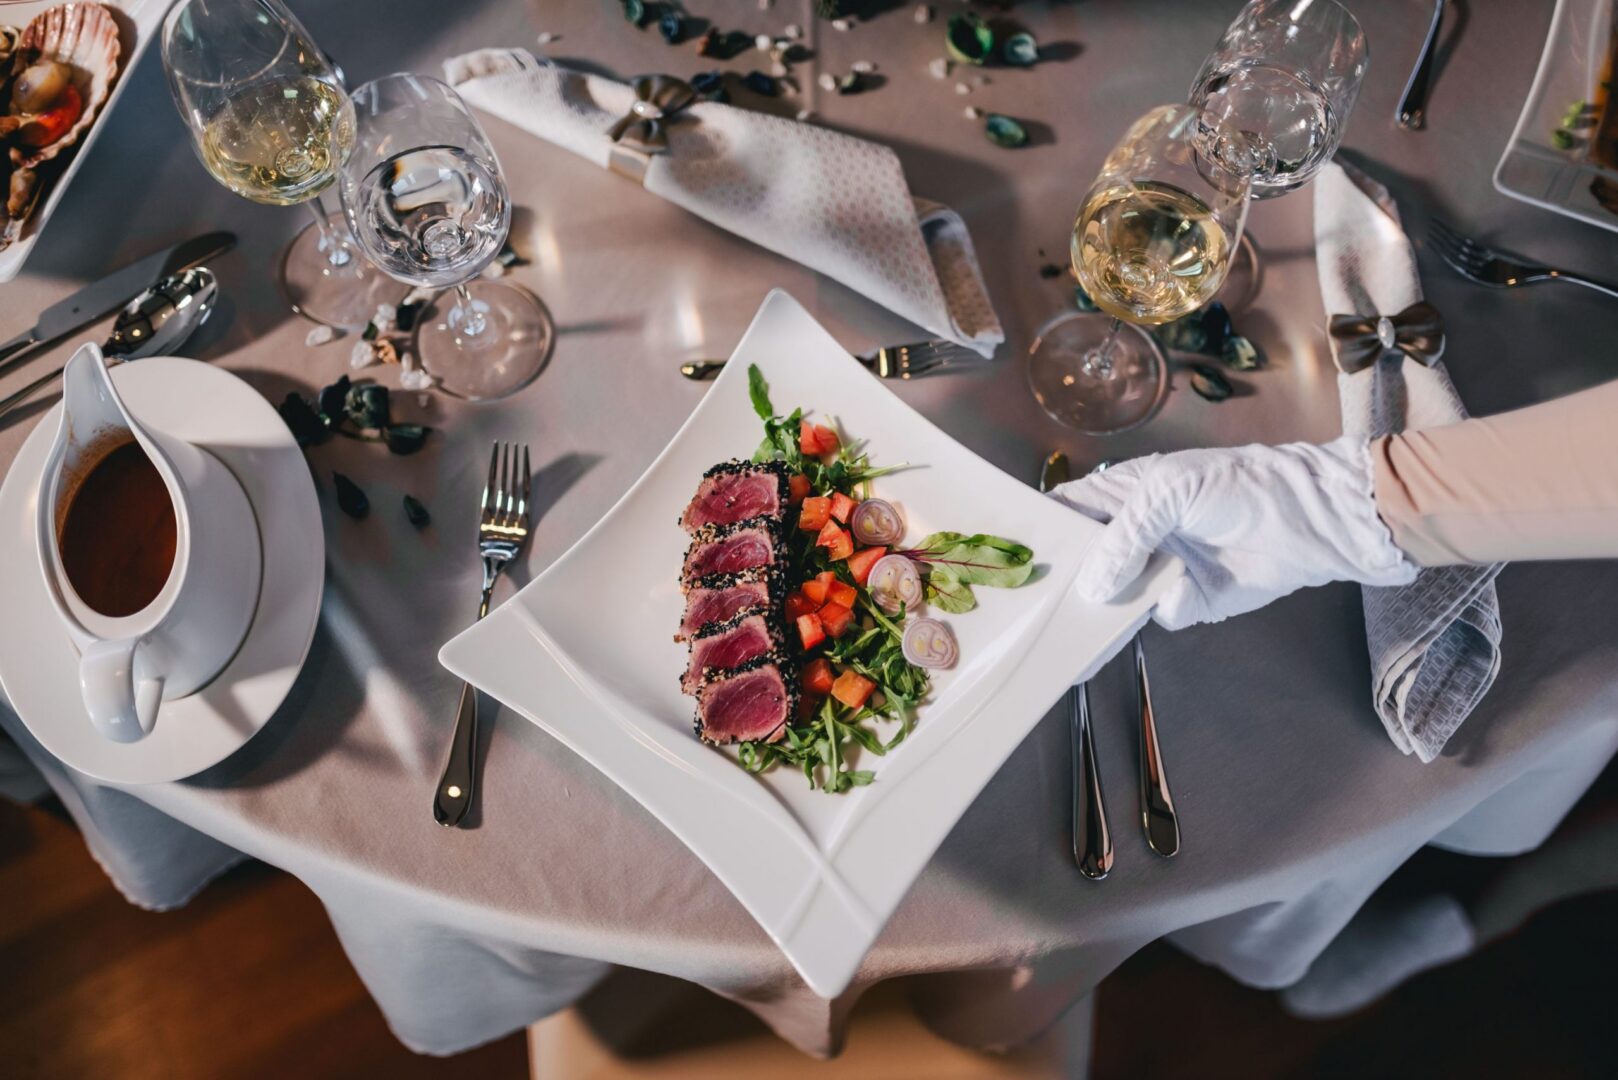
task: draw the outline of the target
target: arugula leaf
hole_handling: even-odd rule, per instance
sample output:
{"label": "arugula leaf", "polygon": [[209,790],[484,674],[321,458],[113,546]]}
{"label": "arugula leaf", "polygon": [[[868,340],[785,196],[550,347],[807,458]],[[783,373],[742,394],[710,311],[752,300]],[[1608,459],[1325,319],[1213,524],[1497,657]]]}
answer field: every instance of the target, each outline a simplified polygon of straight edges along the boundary
{"label": "arugula leaf", "polygon": [[750,364],[748,374],[750,400],[755,411],[760,418],[768,423],[774,418],[775,413],[768,394],[768,386],[757,364]]}

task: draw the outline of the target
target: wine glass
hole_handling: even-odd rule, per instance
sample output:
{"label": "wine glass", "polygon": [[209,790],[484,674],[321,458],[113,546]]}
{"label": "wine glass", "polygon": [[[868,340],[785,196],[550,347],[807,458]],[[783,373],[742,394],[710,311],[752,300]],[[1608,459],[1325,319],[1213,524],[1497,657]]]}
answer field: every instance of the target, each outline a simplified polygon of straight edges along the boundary
{"label": "wine glass", "polygon": [[[431,77],[397,73],[370,82],[354,92],[356,131],[354,148],[341,167],[340,190],[345,215],[361,248],[383,271],[407,284],[445,289],[417,322],[414,349],[424,368],[449,394],[476,401],[502,398],[529,383],[545,364],[555,335],[550,315],[538,298],[523,288],[475,278],[500,253],[509,232],[512,208],[494,150],[474,116],[451,86]],[[447,310],[441,302],[446,295],[454,297]]]}
{"label": "wine glass", "polygon": [[1159,106],[1137,120],[1105,160],[1078,213],[1070,244],[1074,276],[1102,313],[1065,313],[1042,327],[1029,356],[1028,377],[1033,393],[1050,416],[1087,434],[1112,434],[1140,425],[1154,414],[1168,388],[1166,362],[1156,340],[1140,326],[1160,324],[1182,317],[1209,302],[1224,281],[1242,233],[1250,187],[1247,174],[1233,172],[1206,153],[1196,110],[1188,105]]}
{"label": "wine glass", "polygon": [[1368,45],[1355,17],[1334,0],[1251,0],[1231,23],[1193,81],[1188,103],[1200,110],[1211,153],[1231,170],[1251,172],[1253,198],[1276,197],[1306,184],[1336,152],[1368,66]]}
{"label": "wine glass", "polygon": [[163,62],[173,98],[204,166],[223,186],[252,201],[272,205],[306,204],[315,220],[285,249],[278,281],[292,308],[310,319],[342,329],[362,329],[381,302],[399,299],[401,289],[359,257],[339,219],[326,216],[318,196],[333,183],[341,159],[353,142],[353,112],[338,72],[281,0],[180,0],[165,17],[162,34]]}

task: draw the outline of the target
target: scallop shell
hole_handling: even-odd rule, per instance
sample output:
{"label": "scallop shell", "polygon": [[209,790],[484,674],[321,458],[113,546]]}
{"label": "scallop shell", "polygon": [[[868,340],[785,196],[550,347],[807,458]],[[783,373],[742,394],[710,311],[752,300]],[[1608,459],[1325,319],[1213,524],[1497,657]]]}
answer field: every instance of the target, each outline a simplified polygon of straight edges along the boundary
{"label": "scallop shell", "polygon": [[61,138],[16,162],[18,168],[31,168],[53,158],[76,143],[94,122],[110,94],[112,85],[118,75],[121,50],[118,27],[109,9],[98,3],[69,2],[42,12],[23,29],[19,47],[38,49],[42,58],[55,60],[70,66],[84,105],[83,114]]}

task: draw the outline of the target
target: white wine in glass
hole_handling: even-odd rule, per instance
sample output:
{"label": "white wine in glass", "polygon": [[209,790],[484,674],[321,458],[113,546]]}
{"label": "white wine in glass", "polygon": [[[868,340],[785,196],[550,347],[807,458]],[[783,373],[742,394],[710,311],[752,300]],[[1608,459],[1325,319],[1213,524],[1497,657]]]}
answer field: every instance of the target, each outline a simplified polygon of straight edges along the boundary
{"label": "white wine in glass", "polygon": [[349,240],[341,217],[327,217],[318,196],[334,183],[342,161],[353,145],[355,125],[352,105],[334,66],[280,0],[179,0],[164,19],[162,38],[163,61],[171,92],[203,166],[225,187],[248,200],[271,205],[305,205],[313,215],[313,224],[298,235],[283,253],[277,282],[292,308],[310,319],[342,329],[364,328],[381,302],[397,302],[405,291],[366,262]]}
{"label": "white wine in glass", "polygon": [[1051,416],[1089,435],[1113,434],[1143,424],[1160,406],[1168,386],[1166,362],[1154,338],[1139,327],[1164,323],[1188,315],[1211,300],[1224,282],[1241,235],[1249,191],[1248,177],[1227,170],[1203,151],[1196,110],[1183,104],[1157,107],[1137,121],[1109,155],[1082,204],[1072,231],[1071,253],[1074,276],[1102,313],[1065,312],[1042,327],[1031,350],[1027,375],[1035,397]]}

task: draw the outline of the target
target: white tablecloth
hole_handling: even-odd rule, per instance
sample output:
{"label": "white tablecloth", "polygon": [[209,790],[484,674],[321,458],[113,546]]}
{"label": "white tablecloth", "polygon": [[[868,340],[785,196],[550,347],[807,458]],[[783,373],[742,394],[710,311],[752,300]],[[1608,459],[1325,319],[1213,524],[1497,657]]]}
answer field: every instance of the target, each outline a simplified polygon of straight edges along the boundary
{"label": "white tablecloth", "polygon": [[[240,754],[189,782],[118,791],[50,762],[8,710],[0,722],[45,773],[115,881],[137,904],[176,906],[244,853],[290,870],[322,898],[353,961],[404,1042],[443,1053],[499,1036],[575,999],[615,963],[672,973],[744,1002],[806,1051],[833,1051],[855,998],[875,980],[918,973],[917,1005],[940,1031],[976,1045],[1008,1045],[1040,1030],[1138,947],[1163,935],[1250,985],[1294,982],[1376,886],[1422,844],[1500,855],[1539,844],[1618,746],[1618,566],[1511,566],[1500,578],[1506,654],[1500,681],[1440,761],[1426,767],[1391,750],[1371,709],[1360,600],[1352,587],[1317,589],[1224,625],[1148,637],[1161,734],[1184,830],[1184,852],[1171,862],[1150,856],[1135,829],[1132,691],[1118,664],[1092,687],[1099,753],[1119,850],[1117,870],[1099,886],[1079,878],[1067,854],[1068,754],[1065,718],[1055,712],[1010,760],[941,847],[841,1000],[816,999],[716,878],[632,800],[522,718],[490,708],[481,804],[469,830],[443,831],[429,812],[458,688],[433,660],[439,644],[470,618],[477,590],[471,512],[489,439],[522,435],[535,445],[537,536],[512,576],[520,585],[569,546],[633,482],[704,391],[674,374],[678,360],[726,354],[769,287],[793,290],[852,348],[923,336],[837,286],[716,230],[576,158],[489,122],[520,210],[514,240],[534,261],[516,276],[546,297],[562,331],[551,366],[529,390],[499,406],[434,403],[424,418],[440,428],[422,454],[402,459],[344,440],[311,451],[327,514],[328,592],[313,654],[287,705]],[[996,69],[966,97],[927,75],[943,25],[915,26],[906,7],[843,34],[820,25],[798,82],[876,60],[886,84],[853,98],[813,92],[823,121],[894,144],[917,191],[959,207],[971,227],[1010,340],[987,370],[900,386],[901,394],[997,465],[1032,479],[1042,455],[1060,446],[1077,462],[1190,446],[1331,437],[1338,421],[1304,196],[1255,206],[1249,228],[1265,254],[1264,290],[1237,322],[1271,357],[1235,400],[1212,406],[1177,383],[1163,414],[1144,429],[1106,441],[1081,438],[1045,418],[1024,387],[1020,352],[1069,291],[1037,269],[1063,260],[1073,207],[1109,142],[1145,107],[1176,98],[1235,6],[1166,1],[1019,10],[1053,56],[1031,71]],[[267,276],[275,249],[302,219],[237,200],[206,178],[186,147],[152,53],[22,277],[0,288],[0,339],[78,283],[154,247],[212,227],[235,228],[243,244],[217,264],[228,300],[191,350],[242,374],[272,398],[333,380],[346,366],[347,343],[310,349]],[[1427,205],[1535,254],[1612,275],[1610,236],[1497,197],[1487,173],[1530,80],[1548,10],[1524,1],[1474,7],[1433,94],[1426,133],[1394,131],[1390,113],[1424,25],[1413,5],[1361,5],[1377,61],[1347,137],[1349,153],[1387,179],[1404,206]],[[402,68],[433,72],[443,56],[483,45],[531,45],[538,30],[562,34],[548,51],[625,74],[712,66],[618,20],[615,4],[397,3],[293,4],[354,81]],[[1578,292],[1489,293],[1462,285],[1422,253],[1428,295],[1451,320],[1450,368],[1469,407],[1481,414],[1553,396],[1608,377],[1618,309]],[[327,481],[332,468],[356,478],[382,508],[407,490],[430,504],[436,524],[423,536],[388,512],[356,524],[336,512]],[[696,12],[750,33],[810,22],[801,0],[779,0],[769,13],[737,0]],[[1018,152],[993,148],[960,110],[968,102],[1030,120],[1036,143]],[[0,427],[0,468],[11,462],[29,424]]]}

